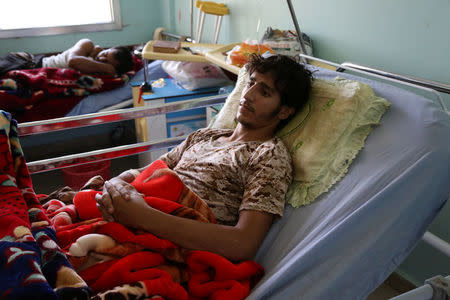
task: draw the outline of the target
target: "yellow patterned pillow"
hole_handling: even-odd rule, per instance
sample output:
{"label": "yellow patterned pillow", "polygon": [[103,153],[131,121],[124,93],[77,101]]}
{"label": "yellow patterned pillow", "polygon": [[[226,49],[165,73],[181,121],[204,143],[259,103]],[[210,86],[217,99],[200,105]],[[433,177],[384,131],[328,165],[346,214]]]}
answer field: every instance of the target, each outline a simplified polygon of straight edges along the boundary
{"label": "yellow patterned pillow", "polygon": [[[309,204],[343,177],[352,161],[363,147],[366,138],[370,132],[373,125],[377,124],[390,104],[384,99],[376,96],[371,87],[362,83],[337,77],[331,81],[314,79],[311,92],[310,98],[305,108],[301,111],[281,130],[276,134],[283,140],[290,151],[294,164],[294,180],[289,189],[287,201],[294,207]],[[235,128],[234,118],[237,112],[242,91],[248,78],[245,68],[241,68],[235,88],[227,99],[225,104],[210,126],[212,128]]]}
{"label": "yellow patterned pillow", "polygon": [[385,99],[377,97],[370,86],[356,81],[339,78],[329,81],[318,79],[314,80],[309,101],[304,109],[297,114],[277,135],[284,141],[291,153],[294,163],[294,181],[291,185],[288,192],[288,202],[295,207],[311,203],[315,199],[343,177],[352,161],[364,146],[364,142],[371,130],[373,125],[378,124],[381,117],[390,105]]}

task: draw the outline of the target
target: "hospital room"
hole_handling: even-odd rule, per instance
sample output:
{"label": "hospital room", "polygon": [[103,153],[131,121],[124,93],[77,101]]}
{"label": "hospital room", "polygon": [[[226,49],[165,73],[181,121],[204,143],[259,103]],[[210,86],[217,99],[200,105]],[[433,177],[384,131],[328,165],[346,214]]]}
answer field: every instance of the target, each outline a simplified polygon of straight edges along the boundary
{"label": "hospital room", "polygon": [[[450,299],[450,71],[450,1],[267,0],[97,0],[93,1],[15,0],[0,12],[0,136],[2,148],[0,219],[0,299],[383,299],[404,300]],[[68,62],[58,63],[65,53]]]}

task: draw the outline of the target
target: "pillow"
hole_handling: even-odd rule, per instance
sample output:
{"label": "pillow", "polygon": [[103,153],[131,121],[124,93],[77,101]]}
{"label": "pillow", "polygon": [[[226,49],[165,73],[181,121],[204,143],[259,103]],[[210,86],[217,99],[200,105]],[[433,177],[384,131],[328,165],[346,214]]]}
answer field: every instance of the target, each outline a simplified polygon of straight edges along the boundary
{"label": "pillow", "polygon": [[220,68],[210,63],[197,62],[163,61],[162,66],[163,70],[176,80],[183,88],[191,91],[196,89],[229,85],[231,81]]}
{"label": "pillow", "polygon": [[242,67],[239,72],[237,80],[235,86],[233,90],[227,98],[224,105],[216,116],[212,120],[208,127],[213,128],[230,129],[236,126],[235,118],[238,110],[242,92],[244,88],[248,81],[249,77],[245,67]]}
{"label": "pillow", "polygon": [[321,194],[325,192],[345,175],[349,166],[358,153],[364,146],[364,142],[371,130],[373,125],[377,124],[390,104],[383,98],[377,97],[370,86],[356,81],[343,79],[338,77],[331,81],[315,79],[313,83],[310,98],[305,108],[296,115],[277,135],[283,140],[290,151],[294,164],[294,180],[288,191],[288,202],[295,207],[311,203]]}
{"label": "pillow", "polygon": [[[370,86],[353,80],[348,80],[337,77],[331,81],[319,79],[314,79],[309,101],[303,110],[299,111],[289,123],[276,134],[284,141],[292,156],[294,165],[294,179],[288,190],[287,200],[292,206],[297,207],[311,203],[320,195],[325,192],[345,175],[349,166],[359,151],[363,148],[365,140],[371,130],[373,125],[377,124],[390,105],[385,99],[377,97]],[[228,97],[224,106],[209,127],[214,128],[231,128],[235,126],[234,119],[239,105],[240,95],[248,78],[245,68],[241,68],[235,89]]]}

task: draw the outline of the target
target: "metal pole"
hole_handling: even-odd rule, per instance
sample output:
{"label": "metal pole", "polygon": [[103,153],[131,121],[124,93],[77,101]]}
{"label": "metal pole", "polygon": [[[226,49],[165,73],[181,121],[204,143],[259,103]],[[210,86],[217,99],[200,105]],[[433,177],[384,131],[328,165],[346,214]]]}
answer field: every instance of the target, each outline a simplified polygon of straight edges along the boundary
{"label": "metal pole", "polygon": [[190,34],[191,42],[194,38],[193,33],[193,0],[190,0]]}
{"label": "metal pole", "polygon": [[450,258],[450,244],[447,242],[441,239],[435,235],[428,231],[427,230],[422,238],[422,240],[448,257]]}
{"label": "metal pole", "polygon": [[[300,45],[301,50],[302,54],[307,54],[301,37],[302,35],[302,33],[298,24],[297,18],[296,17],[295,12],[292,5],[291,0],[287,0],[287,3],[290,11],[291,17],[293,21],[297,34],[297,38]],[[300,56],[300,60],[304,63],[305,63],[306,65],[307,61],[304,57]]]}
{"label": "metal pole", "polygon": [[201,7],[199,10],[200,22],[197,27],[197,37],[196,39],[199,44],[201,41],[202,34],[204,22],[205,14],[202,10],[201,12]]}
{"label": "metal pole", "polygon": [[220,31],[222,19],[222,16],[216,16],[215,26],[214,43],[215,44],[216,44],[218,40],[218,36]]}

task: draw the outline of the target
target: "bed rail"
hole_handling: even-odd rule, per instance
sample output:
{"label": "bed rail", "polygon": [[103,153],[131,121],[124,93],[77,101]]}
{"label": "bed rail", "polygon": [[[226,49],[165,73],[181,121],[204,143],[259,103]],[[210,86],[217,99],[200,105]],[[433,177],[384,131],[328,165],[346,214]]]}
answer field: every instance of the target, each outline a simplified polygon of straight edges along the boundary
{"label": "bed rail", "polygon": [[104,112],[88,114],[76,116],[51,119],[24,123],[18,125],[19,136],[25,136],[29,135],[75,128],[128,120],[156,115],[171,112],[187,110],[196,108],[207,107],[213,105],[219,104],[224,102],[228,94],[221,94],[212,96],[202,97],[190,100],[180,101],[173,103],[164,104],[153,107],[146,107],[146,106],[134,108],[115,110]]}
{"label": "bed rail", "polygon": [[[224,103],[228,94],[222,94],[205,97],[165,104],[154,107],[144,107],[125,109],[79,116],[60,118],[19,124],[18,128],[19,132],[19,136],[24,136],[82,127],[122,121],[156,115],[171,112],[181,111],[196,108],[207,107],[213,105]],[[53,170],[105,160],[115,158],[127,156],[174,146],[182,141],[186,136],[161,140],[131,144],[104,149],[86,152],[29,162],[28,161],[27,165],[31,174],[40,173]],[[83,158],[83,163],[78,160]]]}
{"label": "bed rail", "polygon": [[[366,75],[380,79],[392,82],[401,84],[407,86],[426,91],[434,95],[443,110],[448,114],[449,112],[439,92],[443,90],[446,91],[450,86],[446,84],[430,81],[423,79],[418,78],[414,78],[416,82],[412,82],[412,77],[402,76],[404,75],[399,75],[395,77],[396,74],[383,71],[353,64],[349,65],[348,63],[339,64],[304,54],[300,54],[300,58],[305,58],[312,61],[316,61],[324,63],[324,64],[336,67],[336,71],[342,72],[345,70],[349,70],[357,73]],[[393,75],[388,77],[388,74]],[[441,90],[436,89],[439,87]]]}
{"label": "bed rail", "polygon": [[[35,161],[27,163],[30,174],[34,174],[80,165],[123,157],[142,153],[144,152],[158,150],[175,146],[183,141],[188,136],[181,136],[150,142],[143,142],[108,148],[69,155]],[[78,162],[81,158],[84,162]]]}
{"label": "bed rail", "polygon": [[418,300],[441,299],[449,299],[445,298],[448,293],[450,281],[450,275],[446,277],[441,276],[437,276],[425,281],[425,285],[422,286],[408,292],[395,297],[388,299],[391,300]]}
{"label": "bed rail", "polygon": [[410,76],[406,76],[394,73],[384,71],[377,69],[359,65],[354,63],[348,62],[341,63],[341,67],[337,68],[336,72],[341,72],[345,70],[343,67],[347,67],[360,70],[371,73],[381,75],[385,77],[391,78],[411,83],[430,88],[443,93],[450,94],[450,84],[441,83],[441,82],[432,81]]}

